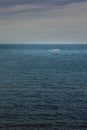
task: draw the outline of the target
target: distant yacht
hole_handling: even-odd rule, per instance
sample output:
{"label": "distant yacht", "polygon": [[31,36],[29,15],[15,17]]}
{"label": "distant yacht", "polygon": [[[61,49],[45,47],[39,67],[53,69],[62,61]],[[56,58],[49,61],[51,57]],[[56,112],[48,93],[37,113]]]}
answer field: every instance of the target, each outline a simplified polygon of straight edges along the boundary
{"label": "distant yacht", "polygon": [[55,48],[49,51],[53,54],[57,54],[61,51],[59,50],[61,49]]}
{"label": "distant yacht", "polygon": [[59,52],[61,50],[59,49],[54,48],[53,51],[54,52]]}

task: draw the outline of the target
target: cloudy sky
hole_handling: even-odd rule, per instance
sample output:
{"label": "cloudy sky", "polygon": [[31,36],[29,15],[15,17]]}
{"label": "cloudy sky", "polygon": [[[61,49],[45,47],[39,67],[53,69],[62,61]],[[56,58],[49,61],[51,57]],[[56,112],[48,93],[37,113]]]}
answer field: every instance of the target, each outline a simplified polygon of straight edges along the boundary
{"label": "cloudy sky", "polygon": [[18,43],[43,42],[83,42],[87,41],[87,0],[0,0],[0,43]]}

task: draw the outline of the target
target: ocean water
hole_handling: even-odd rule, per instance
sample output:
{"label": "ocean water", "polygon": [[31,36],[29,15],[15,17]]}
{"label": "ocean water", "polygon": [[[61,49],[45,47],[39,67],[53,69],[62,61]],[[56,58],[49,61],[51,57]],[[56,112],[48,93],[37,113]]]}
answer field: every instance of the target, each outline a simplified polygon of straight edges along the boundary
{"label": "ocean water", "polygon": [[0,48],[0,130],[87,130],[87,45],[77,44],[68,44],[64,45],[56,44],[44,44],[40,45],[40,44],[36,45],[30,44],[32,45],[2,45],[1,43]]}

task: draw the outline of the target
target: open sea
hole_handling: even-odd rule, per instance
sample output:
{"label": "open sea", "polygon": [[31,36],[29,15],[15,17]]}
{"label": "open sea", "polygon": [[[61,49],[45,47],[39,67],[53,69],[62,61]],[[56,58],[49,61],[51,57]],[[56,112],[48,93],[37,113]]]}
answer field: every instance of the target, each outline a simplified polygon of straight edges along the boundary
{"label": "open sea", "polygon": [[36,44],[38,45],[32,44],[19,44],[14,45],[6,44],[0,44],[0,130],[87,130],[87,44]]}

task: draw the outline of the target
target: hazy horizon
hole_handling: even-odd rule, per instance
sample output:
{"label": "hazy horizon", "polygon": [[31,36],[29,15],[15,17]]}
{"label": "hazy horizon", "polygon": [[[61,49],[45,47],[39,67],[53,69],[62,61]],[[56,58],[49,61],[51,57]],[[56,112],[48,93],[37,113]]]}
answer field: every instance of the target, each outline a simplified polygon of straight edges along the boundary
{"label": "hazy horizon", "polygon": [[0,45],[7,44],[14,44],[12,45],[17,44],[27,44],[25,45],[29,44],[31,45],[34,44],[32,45],[36,44],[34,45],[44,44],[42,45],[47,44],[55,44],[53,45],[59,44],[63,44],[61,45],[66,44],[81,44],[86,45],[87,43],[87,42],[0,42]]}

